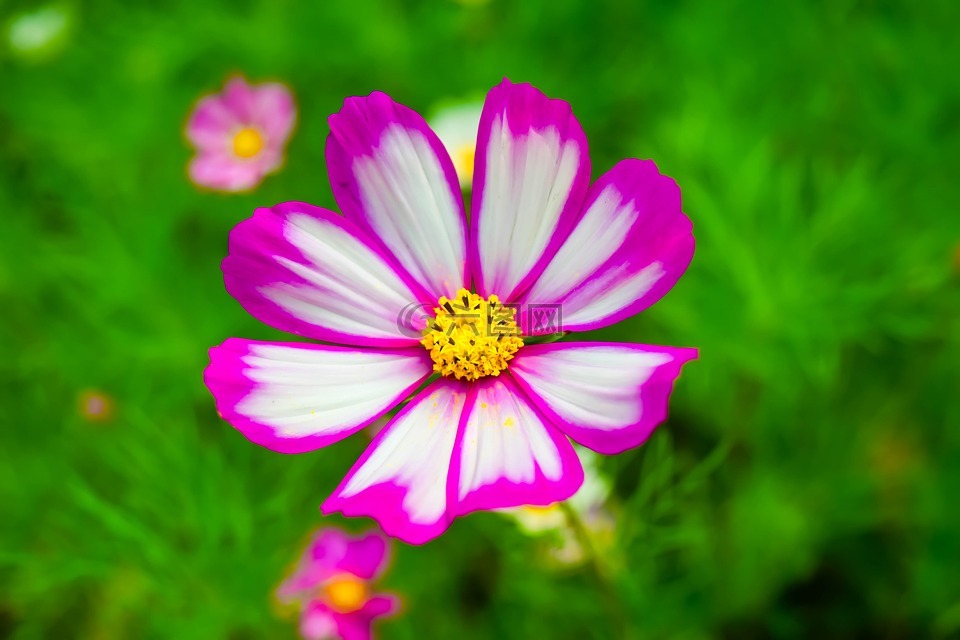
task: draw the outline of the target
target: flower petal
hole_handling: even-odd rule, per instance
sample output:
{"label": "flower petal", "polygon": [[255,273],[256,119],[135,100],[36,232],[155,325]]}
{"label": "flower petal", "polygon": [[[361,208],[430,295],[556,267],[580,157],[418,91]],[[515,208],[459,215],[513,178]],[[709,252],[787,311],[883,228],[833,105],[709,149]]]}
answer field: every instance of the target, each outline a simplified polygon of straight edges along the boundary
{"label": "flower petal", "polygon": [[698,356],[696,349],[597,342],[593,343],[561,343],[525,346],[510,363],[510,372],[536,405],[567,435],[582,445],[606,454],[615,454],[642,444],[667,416],[669,396],[682,365]]}
{"label": "flower petal", "polygon": [[317,588],[324,582],[339,574],[347,573],[364,580],[374,580],[380,575],[388,562],[389,549],[387,540],[379,532],[373,531],[358,537],[353,537],[336,528],[324,528],[316,533],[302,555],[293,573],[286,578],[277,590],[277,596],[283,602],[291,602],[300,598],[312,596]]}
{"label": "flower petal", "polygon": [[292,94],[287,87],[279,83],[267,83],[251,87],[252,101],[252,116],[251,123],[265,134],[267,144],[275,148],[282,148],[293,129],[296,119],[296,109]]}
{"label": "flower petal", "polygon": [[333,213],[304,203],[292,202],[256,210],[253,217],[242,222],[231,232],[228,257],[222,263],[227,290],[255,317],[279,329],[321,340],[339,343],[385,347],[409,346],[418,344],[426,317],[417,315],[424,303],[433,303],[414,294],[418,289],[405,273],[393,266],[389,257],[372,244],[364,234],[348,221]]}
{"label": "flower petal", "polygon": [[333,576],[336,572],[336,567],[343,559],[346,554],[350,537],[340,529],[326,528],[315,533],[308,546],[301,555],[296,568],[281,584],[277,589],[277,596],[283,602],[291,602],[304,597],[311,597],[319,585]]}
{"label": "flower petal", "polygon": [[396,596],[389,594],[377,594],[370,598],[361,610],[366,615],[372,618],[386,616],[390,616],[400,611],[401,607],[400,599]]}
{"label": "flower petal", "polygon": [[[332,610],[319,599],[312,601],[304,607],[301,617],[299,628],[301,637],[305,640],[327,640],[331,638],[341,637],[339,621]],[[360,639],[366,640],[361,634]],[[369,639],[369,628],[367,636]]]}
{"label": "flower petal", "polygon": [[188,170],[191,180],[198,185],[229,192],[237,192],[250,190],[259,184],[270,167],[270,163],[266,162],[240,160],[230,155],[226,152],[216,151],[202,151],[190,161]]}
{"label": "flower petal", "polygon": [[209,95],[199,101],[190,116],[186,130],[187,137],[194,146],[206,150],[215,150],[225,152],[231,148],[233,131],[241,125],[236,115],[225,103],[221,95]]}
{"label": "flower petal", "polygon": [[220,415],[250,440],[267,448],[285,453],[299,453],[323,447],[350,435],[377,419],[408,395],[431,373],[431,362],[423,348],[387,350],[358,349],[311,344],[272,343],[230,339],[210,351],[211,362],[204,374],[205,383],[215,397]]}
{"label": "flower petal", "polygon": [[377,618],[395,614],[400,608],[399,599],[395,596],[384,594],[379,594],[370,598],[359,611],[344,613],[327,609],[325,605],[315,606],[314,615],[321,615],[325,613],[331,616],[337,626],[335,635],[321,636],[323,640],[329,637],[336,637],[342,640],[369,640],[373,638],[372,627]]}
{"label": "flower petal", "polygon": [[256,112],[256,107],[253,87],[242,76],[234,76],[228,80],[221,95],[223,96],[224,103],[236,116],[239,121],[243,123],[252,123]]}
{"label": "flower petal", "polygon": [[466,395],[467,385],[444,378],[437,381],[411,401],[376,438],[321,508],[326,515],[340,510],[345,516],[368,516],[374,518],[385,532],[412,544],[424,543],[446,530],[452,519],[448,506],[446,486],[454,444]]}
{"label": "flower petal", "polygon": [[464,425],[456,446],[453,469],[448,482],[456,483],[454,487],[457,503],[455,514],[460,515],[479,510],[497,509],[522,505],[546,505],[572,497],[583,481],[583,471],[573,446],[528,400],[525,395],[508,376],[485,378],[473,384],[465,413]]}
{"label": "flower petal", "polygon": [[471,231],[471,267],[480,295],[496,294],[503,300],[512,302],[540,271],[572,227],[580,210],[590,177],[590,166],[586,138],[569,105],[565,101],[549,99],[537,89],[527,84],[515,85],[506,79],[488,94],[480,121],[473,192]]}
{"label": "flower petal", "polygon": [[389,561],[389,547],[386,539],[379,532],[370,532],[363,536],[349,540],[345,554],[337,566],[338,570],[351,574],[365,580],[373,580],[381,573]]}
{"label": "flower petal", "polygon": [[[525,295],[524,305],[560,304],[562,328],[569,331],[583,331],[609,325],[652,305],[674,286],[691,261],[695,245],[690,221],[681,209],[680,191],[673,180],[660,174],[654,162],[629,159],[619,163],[591,187],[583,216],[537,280]],[[524,318],[528,334],[538,333],[529,318]]]}
{"label": "flower petal", "polygon": [[453,164],[438,138],[417,113],[395,102],[385,94],[376,92],[367,97],[347,98],[341,111],[329,118],[331,133],[327,141],[326,158],[334,195],[345,216],[368,230],[390,250],[402,266],[431,294],[433,302],[467,284],[465,219],[462,198]]}

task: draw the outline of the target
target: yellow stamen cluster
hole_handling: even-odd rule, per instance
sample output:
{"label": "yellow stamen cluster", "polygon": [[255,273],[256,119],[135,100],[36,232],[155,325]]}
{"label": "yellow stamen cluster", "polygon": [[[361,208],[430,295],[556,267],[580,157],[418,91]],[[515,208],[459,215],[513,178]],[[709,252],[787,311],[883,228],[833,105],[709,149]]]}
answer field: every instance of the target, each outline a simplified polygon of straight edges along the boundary
{"label": "yellow stamen cluster", "polygon": [[349,613],[361,609],[368,600],[368,589],[365,582],[351,575],[342,575],[333,578],[320,587],[322,599],[338,612]]}
{"label": "yellow stamen cluster", "polygon": [[434,371],[443,375],[469,381],[490,375],[496,376],[507,367],[507,363],[524,344],[515,318],[516,309],[502,304],[495,294],[486,299],[464,289],[460,289],[454,298],[441,297],[434,311],[435,317],[424,330],[424,338],[420,341],[429,352],[434,362]]}
{"label": "yellow stamen cluster", "polygon": [[255,156],[260,152],[264,145],[263,137],[257,129],[248,127],[239,130],[235,135],[233,139],[233,151],[236,156],[243,159],[249,159]]}

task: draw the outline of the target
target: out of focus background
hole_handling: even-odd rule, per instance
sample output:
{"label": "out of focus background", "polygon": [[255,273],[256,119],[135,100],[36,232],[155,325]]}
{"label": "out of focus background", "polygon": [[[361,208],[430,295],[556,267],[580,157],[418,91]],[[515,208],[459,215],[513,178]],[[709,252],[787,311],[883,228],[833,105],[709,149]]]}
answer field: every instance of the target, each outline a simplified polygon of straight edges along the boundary
{"label": "out of focus background", "polygon": [[[294,199],[334,208],[325,168],[326,119],[349,96],[380,90],[425,114],[446,102],[476,98],[505,76],[569,101],[589,136],[595,177],[624,157],[651,158],[681,186],[699,245],[693,264],[675,289],[651,310],[593,337],[701,348],[701,358],[683,370],[668,421],[644,447],[598,463],[613,485],[617,532],[601,560],[563,568],[544,559],[544,538],[528,536],[500,513],[459,519],[445,536],[420,548],[399,544],[382,588],[403,594],[405,614],[377,628],[386,639],[454,638],[960,638],[960,139],[960,8],[952,0],[800,2],[548,2],[395,0],[299,3],[275,0],[100,2],[3,2],[0,11],[0,638],[293,639],[296,622],[278,615],[270,595],[312,528],[328,521],[358,531],[371,523],[320,517],[318,507],[367,443],[362,434],[318,452],[287,457],[255,446],[219,420],[201,378],[209,347],[229,337],[284,338],[245,313],[224,291],[220,269],[229,230],[258,206]],[[284,168],[250,194],[226,195],[196,188],[186,176],[185,120],[199,96],[219,90],[230,73],[287,83],[300,113]]]}

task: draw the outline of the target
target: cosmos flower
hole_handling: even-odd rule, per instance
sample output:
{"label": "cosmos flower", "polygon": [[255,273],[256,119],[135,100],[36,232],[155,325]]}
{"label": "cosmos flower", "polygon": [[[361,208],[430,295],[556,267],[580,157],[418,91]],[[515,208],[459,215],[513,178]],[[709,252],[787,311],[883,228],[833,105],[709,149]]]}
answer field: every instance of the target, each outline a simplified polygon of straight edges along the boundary
{"label": "cosmos flower", "polygon": [[231,192],[250,190],[259,184],[264,176],[277,170],[283,163],[285,147],[296,120],[296,110],[292,96],[286,87],[278,83],[250,85],[242,77],[234,77],[228,81],[222,93],[203,97],[191,113],[185,134],[198,152],[189,165],[189,175],[196,184],[213,189]]}
{"label": "cosmos flower", "polygon": [[386,425],[322,506],[324,513],[374,517],[386,532],[411,543],[422,543],[442,533],[455,517],[479,510],[549,504],[569,498],[580,487],[584,472],[568,437],[596,451],[612,455],[643,443],[667,414],[669,396],[682,365],[696,356],[696,349],[599,342],[543,342],[560,331],[585,331],[607,326],[649,307],[671,289],[693,258],[692,224],[682,211],[679,188],[650,161],[623,160],[590,186],[590,163],[585,136],[567,103],[550,99],[532,86],[505,81],[488,93],[480,123],[469,229],[453,165],[441,143],[419,115],[381,93],[349,99],[331,119],[326,154],[334,195],[344,215],[295,201],[259,210],[232,231],[223,270],[227,290],[255,317],[277,328],[331,344],[277,343],[232,339],[213,349],[204,378],[222,416],[254,443],[285,453],[307,452],[343,439],[386,414],[434,376]]}
{"label": "cosmos flower", "polygon": [[441,109],[430,121],[430,126],[443,144],[451,159],[461,187],[467,189],[471,186],[474,172],[476,147],[479,122],[483,107],[482,103],[465,103]]}
{"label": "cosmos flower", "polygon": [[373,532],[354,538],[337,529],[327,528],[317,532],[304,552],[295,570],[277,589],[277,596],[281,603],[298,605],[300,610],[300,633],[305,640],[324,640],[338,638],[345,640],[366,640],[372,637],[371,627],[376,618],[395,614],[399,609],[399,600],[393,595],[371,593],[372,585],[380,578],[389,561],[388,542],[379,534]]}

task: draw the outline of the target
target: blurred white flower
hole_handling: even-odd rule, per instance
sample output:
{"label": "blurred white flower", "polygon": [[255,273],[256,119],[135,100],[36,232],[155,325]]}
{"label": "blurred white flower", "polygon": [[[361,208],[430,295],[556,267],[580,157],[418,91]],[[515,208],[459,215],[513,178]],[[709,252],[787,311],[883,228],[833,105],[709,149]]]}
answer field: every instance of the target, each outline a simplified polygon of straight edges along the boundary
{"label": "blurred white flower", "polygon": [[[614,518],[605,505],[611,489],[609,482],[597,469],[598,455],[589,450],[578,446],[577,451],[584,469],[584,481],[577,493],[566,502],[584,528],[584,533],[594,546],[602,546],[611,539],[615,524]],[[577,564],[585,559],[585,552],[579,535],[559,502],[545,507],[528,506],[502,510],[501,512],[515,520],[523,532],[534,537],[554,534],[558,543],[549,553],[558,562],[565,565]]]}
{"label": "blurred white flower", "polygon": [[472,181],[479,122],[483,105],[481,101],[457,104],[438,110],[428,123],[440,139],[452,160],[462,189],[469,189]]}
{"label": "blurred white flower", "polygon": [[7,39],[12,52],[23,57],[31,58],[54,53],[62,44],[70,22],[70,14],[63,8],[56,5],[50,5],[31,11],[22,13],[14,17],[10,22],[7,29]]}

